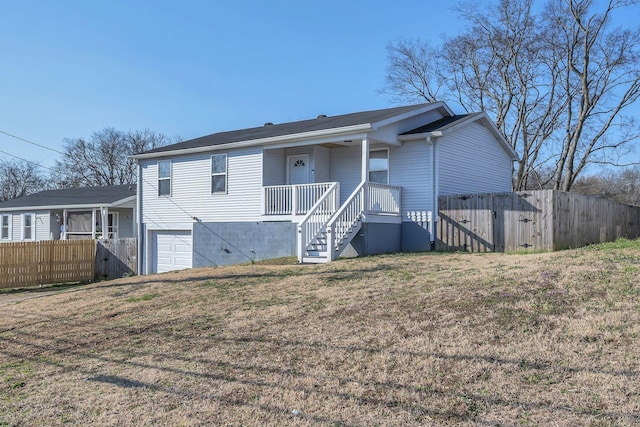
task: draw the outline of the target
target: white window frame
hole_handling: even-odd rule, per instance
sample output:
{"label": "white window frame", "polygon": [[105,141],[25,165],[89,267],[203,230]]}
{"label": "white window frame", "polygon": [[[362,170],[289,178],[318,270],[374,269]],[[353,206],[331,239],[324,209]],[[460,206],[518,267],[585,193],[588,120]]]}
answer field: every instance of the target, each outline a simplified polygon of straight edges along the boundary
{"label": "white window frame", "polygon": [[[26,241],[36,241],[36,217],[35,213],[23,213],[22,216],[21,239],[21,240]],[[30,224],[31,232],[31,238],[25,238],[26,220],[27,217],[31,217],[31,226]]]}
{"label": "white window frame", "polygon": [[[374,182],[376,181],[371,181],[371,172],[380,172],[384,170],[386,170],[386,182],[382,183],[379,184],[382,184],[389,185],[390,180],[389,179],[389,167],[390,169],[389,149],[387,148],[378,148],[374,149],[370,149],[369,154],[369,174],[368,178],[370,182]],[[382,152],[382,151],[386,152],[387,168],[385,169],[372,169],[371,166],[371,153],[376,152]]]}
{"label": "white window frame", "polygon": [[[218,153],[211,156],[210,168],[211,176],[210,187],[211,194],[228,194],[228,153]],[[214,162],[214,157],[221,157],[224,156],[224,162],[225,168],[224,172],[214,172],[213,168]],[[214,177],[218,177],[220,176],[224,176],[224,180],[225,184],[224,191],[214,191],[213,181]]]}
{"label": "white window frame", "polygon": [[[2,214],[0,218],[0,240],[3,240],[8,241],[12,240],[12,215],[10,214]],[[7,237],[2,237],[2,232],[4,229],[3,221],[4,223],[4,218],[7,218]]]}
{"label": "white window frame", "polygon": [[[157,163],[157,167],[158,189],[158,197],[170,197],[172,194],[172,160],[159,160]],[[161,163],[169,163],[169,177],[161,177],[160,175]],[[161,193],[161,189],[160,182],[169,180],[169,192],[165,194],[166,193]]]}
{"label": "white window frame", "polygon": [[[107,236],[110,238],[115,239],[119,237],[119,212],[109,212],[107,216]],[[109,226],[109,216],[112,216],[111,226]]]}
{"label": "white window frame", "polygon": [[[117,239],[119,230],[119,212],[109,211],[107,215],[107,225],[106,236],[103,229],[105,228],[102,222],[102,215],[100,209],[94,209],[93,217],[95,218],[96,222],[96,234],[102,236],[107,239]],[[113,218],[112,219],[112,226],[109,226],[109,217]],[[97,227],[98,221],[100,224],[100,230],[98,233]]]}

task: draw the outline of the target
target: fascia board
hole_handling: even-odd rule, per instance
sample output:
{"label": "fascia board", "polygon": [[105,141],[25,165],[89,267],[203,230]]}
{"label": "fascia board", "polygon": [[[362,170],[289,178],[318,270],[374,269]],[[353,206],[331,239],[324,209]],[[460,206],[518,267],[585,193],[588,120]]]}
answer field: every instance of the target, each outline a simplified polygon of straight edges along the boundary
{"label": "fascia board", "polygon": [[436,103],[428,104],[423,107],[419,109],[412,110],[403,114],[379,121],[372,124],[372,129],[376,130],[382,127],[396,122],[422,114],[429,111],[435,110],[439,108],[444,108],[450,115],[454,115],[452,111],[444,102],[438,102]]}
{"label": "fascia board", "polygon": [[204,152],[217,151],[264,145],[272,145],[280,143],[310,140],[319,138],[332,136],[337,137],[338,135],[351,136],[354,134],[371,130],[372,126],[370,123],[362,124],[338,128],[333,128],[295,134],[290,134],[267,138],[214,145],[153,153],[145,153],[129,156],[129,158],[136,159],[149,159],[163,157],[169,157],[179,155],[200,153]]}
{"label": "fascia board", "polygon": [[264,149],[274,149],[295,147],[331,143],[347,146],[351,145],[344,140],[355,140],[363,138],[368,137],[368,134],[363,132],[364,133],[342,134],[341,133],[340,137],[332,136],[334,137],[319,138],[302,141],[298,141],[288,142],[276,144],[270,144]]}
{"label": "fascia board", "polygon": [[115,208],[122,204],[132,200],[136,198],[135,195],[112,203],[96,204],[85,204],[63,205],[52,205],[30,206],[20,206],[16,207],[0,208],[0,212],[30,211],[41,210],[51,210],[74,209],[80,210],[93,209],[97,209],[101,207]]}

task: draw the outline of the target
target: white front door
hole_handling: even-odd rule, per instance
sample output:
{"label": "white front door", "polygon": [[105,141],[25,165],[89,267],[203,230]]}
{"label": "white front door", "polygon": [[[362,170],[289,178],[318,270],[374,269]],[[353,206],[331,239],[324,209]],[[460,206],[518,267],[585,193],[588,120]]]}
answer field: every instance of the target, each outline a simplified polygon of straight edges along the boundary
{"label": "white front door", "polygon": [[295,155],[288,157],[288,184],[292,185],[295,184],[309,184],[309,155]]}

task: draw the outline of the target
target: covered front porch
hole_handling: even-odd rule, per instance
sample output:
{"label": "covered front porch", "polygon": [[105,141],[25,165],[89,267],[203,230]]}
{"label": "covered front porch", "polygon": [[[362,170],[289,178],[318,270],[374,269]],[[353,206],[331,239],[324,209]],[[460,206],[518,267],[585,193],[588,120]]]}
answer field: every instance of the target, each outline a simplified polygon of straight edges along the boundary
{"label": "covered front porch", "polygon": [[[295,222],[300,222],[327,192],[331,191],[332,197],[327,208],[332,211],[337,210],[341,203],[340,196],[340,182],[325,182],[323,183],[268,186],[263,187],[262,194],[263,219],[271,221],[280,220],[289,220]],[[400,218],[400,207],[401,187],[371,182],[366,182],[364,190],[365,195],[362,199],[362,210],[367,215],[377,215]]]}
{"label": "covered front porch", "polygon": [[[52,227],[51,233],[54,237],[61,240],[98,239],[113,239],[119,237],[119,233],[120,211],[111,209],[105,206],[101,206],[90,209],[62,209],[51,213],[56,216],[56,221],[51,221]],[[59,224],[59,230],[53,230],[53,224]]]}
{"label": "covered front porch", "polygon": [[[263,155],[263,185],[261,199],[262,221],[290,221],[297,224],[298,234],[297,250],[299,262],[328,262],[340,255],[356,236],[363,223],[401,223],[401,187],[389,184],[389,145],[378,141],[371,145],[368,137],[362,136],[357,142],[352,139],[291,147],[265,148]],[[384,235],[376,237],[384,240]]]}
{"label": "covered front porch", "polygon": [[261,213],[265,221],[289,220],[299,222],[334,184],[335,210],[348,199],[354,190],[362,184],[366,184],[366,194],[363,198],[363,210],[370,215],[400,216],[400,187],[389,184],[389,145],[380,141],[371,141],[367,136],[356,139],[342,139],[330,142],[288,147],[265,148],[263,154],[263,185],[261,197]]}

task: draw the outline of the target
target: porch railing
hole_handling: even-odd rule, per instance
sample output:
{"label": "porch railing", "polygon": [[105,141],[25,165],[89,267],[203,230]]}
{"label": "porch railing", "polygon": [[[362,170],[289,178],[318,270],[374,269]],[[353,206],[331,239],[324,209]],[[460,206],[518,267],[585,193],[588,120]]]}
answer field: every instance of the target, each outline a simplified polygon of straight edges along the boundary
{"label": "porch railing", "polygon": [[325,183],[269,186],[263,187],[264,209],[264,215],[305,215],[320,199],[329,189],[335,183],[327,182]]}
{"label": "porch railing", "polygon": [[329,188],[319,200],[310,209],[298,226],[298,242],[297,246],[298,258],[302,263],[307,246],[314,242],[318,242],[322,239],[321,235],[327,222],[331,217],[338,207],[339,203],[339,183],[336,182],[331,184]]}
{"label": "porch railing", "polygon": [[369,182],[367,186],[368,197],[367,198],[367,213],[377,214],[399,215],[400,211],[400,205],[401,187]]}

